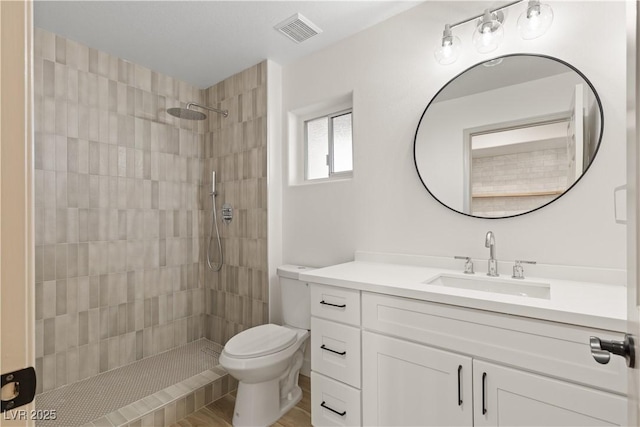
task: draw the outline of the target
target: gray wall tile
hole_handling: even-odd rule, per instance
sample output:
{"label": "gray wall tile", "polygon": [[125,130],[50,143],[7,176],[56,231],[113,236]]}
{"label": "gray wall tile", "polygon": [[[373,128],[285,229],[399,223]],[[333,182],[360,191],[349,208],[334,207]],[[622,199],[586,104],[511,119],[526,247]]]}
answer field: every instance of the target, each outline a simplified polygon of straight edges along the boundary
{"label": "gray wall tile", "polygon": [[[266,236],[267,223],[266,194],[266,64],[262,63],[248,69],[206,90],[206,102],[211,105],[219,105],[229,109],[229,117],[209,121],[209,130],[205,135],[204,154],[201,179],[204,188],[210,186],[211,171],[216,170],[216,182],[219,194],[217,202],[229,202],[235,207],[235,219],[229,226],[221,225],[225,264],[219,273],[211,273],[206,267],[206,249],[201,251],[199,275],[205,284],[205,335],[211,340],[223,344],[237,332],[269,321],[265,303],[268,299]],[[211,203],[207,191],[200,191],[201,222],[204,226],[201,248],[206,248],[211,210]]]}
{"label": "gray wall tile", "polygon": [[[266,228],[266,149],[266,90],[263,63],[203,91],[163,75],[45,31],[37,29],[35,40],[35,98],[36,289],[37,369],[43,380],[39,385],[39,393],[206,336],[223,344],[231,334],[267,321]],[[236,219],[229,227],[221,226],[226,263],[219,274],[206,269],[205,242],[210,226],[211,205],[206,189],[210,183],[210,171],[218,171],[219,205],[228,200],[236,209]],[[183,105],[192,100],[231,110],[228,119],[212,113],[205,124],[174,119],[163,111],[170,106]],[[179,402],[168,419],[181,419]],[[188,402],[182,400],[182,415]]]}

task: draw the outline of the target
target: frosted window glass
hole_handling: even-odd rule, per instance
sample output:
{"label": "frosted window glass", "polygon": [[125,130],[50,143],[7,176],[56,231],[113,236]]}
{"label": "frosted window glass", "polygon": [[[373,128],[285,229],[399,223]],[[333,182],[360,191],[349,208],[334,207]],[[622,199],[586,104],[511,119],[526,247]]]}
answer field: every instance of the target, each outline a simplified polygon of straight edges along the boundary
{"label": "frosted window glass", "polygon": [[328,117],[323,117],[306,122],[307,129],[307,179],[312,179],[327,178],[329,175],[329,168],[327,164],[327,156],[329,152],[328,123]]}
{"label": "frosted window glass", "polygon": [[340,172],[351,171],[353,168],[352,141],[352,114],[350,113],[333,118],[334,168],[334,172]]}

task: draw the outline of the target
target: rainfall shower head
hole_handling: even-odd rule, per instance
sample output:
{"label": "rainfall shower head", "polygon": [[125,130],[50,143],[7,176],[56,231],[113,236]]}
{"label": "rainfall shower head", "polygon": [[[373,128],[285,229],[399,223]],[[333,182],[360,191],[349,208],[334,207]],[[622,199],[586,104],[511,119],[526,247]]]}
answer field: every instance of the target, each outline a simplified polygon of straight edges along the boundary
{"label": "rainfall shower head", "polygon": [[169,114],[175,117],[188,120],[203,120],[207,117],[204,113],[196,111],[190,109],[182,108],[174,107],[176,108],[169,108],[167,111]]}
{"label": "rainfall shower head", "polygon": [[204,113],[193,110],[191,107],[196,107],[221,114],[225,117],[229,116],[227,110],[221,110],[214,108],[197,104],[192,102],[187,104],[186,108],[182,108],[176,107],[167,109],[167,112],[171,115],[175,117],[184,119],[189,120],[203,120],[207,117]]}

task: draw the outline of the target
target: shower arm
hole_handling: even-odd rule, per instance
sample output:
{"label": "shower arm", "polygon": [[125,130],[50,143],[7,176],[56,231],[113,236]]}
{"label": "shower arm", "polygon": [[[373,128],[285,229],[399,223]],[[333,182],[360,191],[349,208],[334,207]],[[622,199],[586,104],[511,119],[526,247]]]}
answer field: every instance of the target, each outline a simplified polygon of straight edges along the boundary
{"label": "shower arm", "polygon": [[206,106],[192,102],[189,102],[185,108],[191,110],[191,106],[194,106],[203,109],[215,112],[221,114],[225,117],[229,116],[228,115],[228,110],[222,110]]}

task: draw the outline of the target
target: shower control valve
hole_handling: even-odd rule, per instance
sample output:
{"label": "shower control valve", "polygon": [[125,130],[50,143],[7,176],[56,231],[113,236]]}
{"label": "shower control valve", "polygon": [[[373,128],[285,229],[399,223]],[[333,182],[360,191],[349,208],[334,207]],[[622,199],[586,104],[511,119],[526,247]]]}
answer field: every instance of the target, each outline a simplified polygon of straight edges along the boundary
{"label": "shower control valve", "polygon": [[232,206],[228,203],[225,203],[222,208],[222,220],[225,224],[229,224],[232,221],[233,217],[233,210]]}

